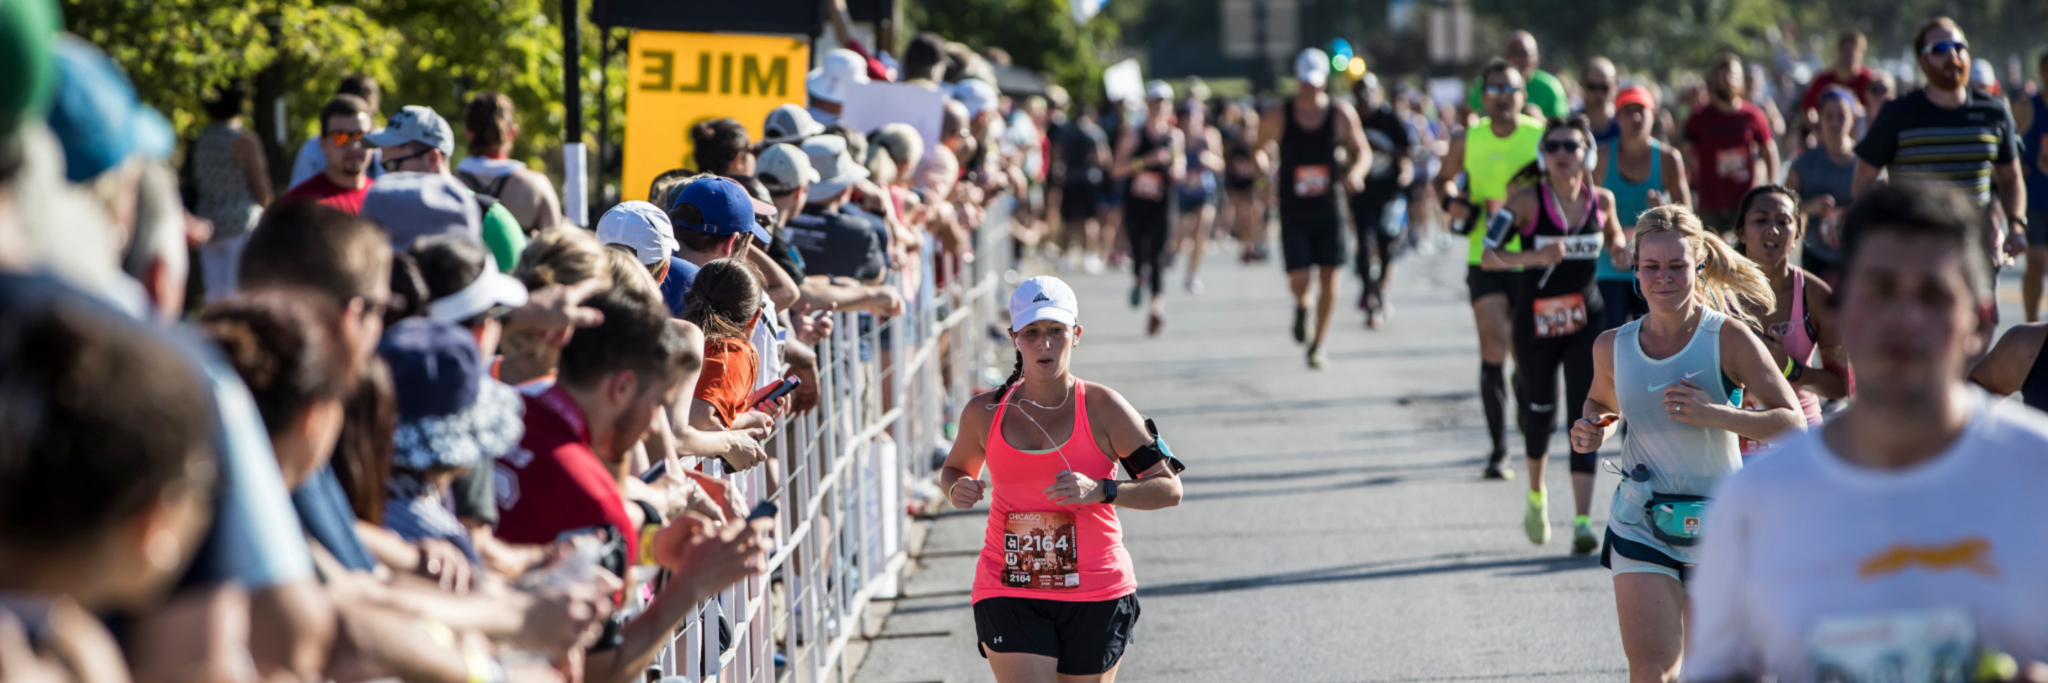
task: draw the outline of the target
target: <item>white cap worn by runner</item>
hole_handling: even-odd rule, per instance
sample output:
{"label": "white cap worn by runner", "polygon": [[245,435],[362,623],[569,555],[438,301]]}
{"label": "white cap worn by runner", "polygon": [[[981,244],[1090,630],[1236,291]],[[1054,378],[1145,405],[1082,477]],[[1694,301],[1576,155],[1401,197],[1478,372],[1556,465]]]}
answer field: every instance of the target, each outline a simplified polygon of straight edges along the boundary
{"label": "white cap worn by runner", "polygon": [[1059,278],[1048,276],[1038,276],[1027,279],[1018,286],[1009,300],[1009,309],[1012,320],[1012,331],[1018,331],[1032,323],[1042,320],[1051,320],[1071,327],[1078,323],[1078,299],[1072,289]]}
{"label": "white cap worn by runner", "polygon": [[1303,50],[1297,57],[1294,64],[1295,77],[1297,81],[1319,88],[1326,87],[1331,64],[1330,59],[1325,52],[1317,48],[1310,47]]}

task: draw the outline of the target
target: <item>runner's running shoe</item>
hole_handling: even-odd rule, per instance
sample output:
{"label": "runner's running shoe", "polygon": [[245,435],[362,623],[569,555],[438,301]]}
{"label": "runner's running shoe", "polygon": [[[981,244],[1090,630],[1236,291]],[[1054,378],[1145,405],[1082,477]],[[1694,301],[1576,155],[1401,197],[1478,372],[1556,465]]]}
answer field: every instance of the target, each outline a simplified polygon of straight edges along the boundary
{"label": "runner's running shoe", "polygon": [[1575,518],[1574,524],[1573,553],[1578,554],[1588,554],[1597,549],[1599,543],[1588,517],[1582,515]]}
{"label": "runner's running shoe", "polygon": [[1497,453],[1489,456],[1488,463],[1483,472],[1483,478],[1489,480],[1511,480],[1515,478],[1514,470],[1504,467],[1506,457],[1504,453]]}
{"label": "runner's running shoe", "polygon": [[1143,301],[1142,291],[1139,285],[1134,284],[1130,291],[1129,300],[1130,306],[1134,309],[1141,308]]}
{"label": "runner's running shoe", "polygon": [[1319,346],[1311,346],[1308,351],[1307,356],[1307,364],[1310,369],[1319,370],[1325,369],[1327,363],[1327,359]]}
{"label": "runner's running shoe", "polygon": [[1542,491],[1533,491],[1528,494],[1528,503],[1524,520],[1525,534],[1534,545],[1545,545],[1550,539],[1552,531],[1548,518],[1546,493]]}
{"label": "runner's running shoe", "polygon": [[1299,344],[1308,342],[1308,309],[1304,306],[1297,306],[1294,310],[1294,318],[1292,328],[1293,339]]}

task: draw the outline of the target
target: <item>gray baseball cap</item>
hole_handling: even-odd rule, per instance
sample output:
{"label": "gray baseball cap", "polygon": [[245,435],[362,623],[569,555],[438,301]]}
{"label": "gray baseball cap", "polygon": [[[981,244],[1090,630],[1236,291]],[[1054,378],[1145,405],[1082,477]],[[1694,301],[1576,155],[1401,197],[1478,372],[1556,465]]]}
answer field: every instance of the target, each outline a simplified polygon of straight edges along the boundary
{"label": "gray baseball cap", "polygon": [[781,194],[793,191],[802,185],[820,182],[821,178],[804,151],[791,144],[773,144],[758,154],[755,175],[772,193]]}
{"label": "gray baseball cap", "polygon": [[783,143],[796,144],[809,137],[822,134],[826,127],[817,123],[806,109],[794,104],[783,104],[771,111],[764,122],[762,143],[766,144]]}
{"label": "gray baseball cap", "polygon": [[449,123],[431,108],[419,105],[408,105],[390,117],[384,129],[364,136],[365,143],[374,147],[387,147],[412,142],[427,144],[441,151],[445,157],[452,157],[455,148],[452,129]]}
{"label": "gray baseball cap", "polygon": [[384,174],[370,186],[362,204],[360,216],[377,222],[388,231],[394,249],[405,250],[418,238],[431,235],[458,235],[481,245],[481,214],[473,193],[453,178],[439,173],[402,172]]}

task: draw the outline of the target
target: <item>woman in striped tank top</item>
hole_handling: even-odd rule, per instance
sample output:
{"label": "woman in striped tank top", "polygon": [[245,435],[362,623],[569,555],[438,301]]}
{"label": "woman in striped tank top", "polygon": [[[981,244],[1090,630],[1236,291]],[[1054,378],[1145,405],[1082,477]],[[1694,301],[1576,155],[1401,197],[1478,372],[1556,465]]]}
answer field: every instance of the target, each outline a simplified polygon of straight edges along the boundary
{"label": "woman in striped tank top", "polygon": [[[1620,468],[1625,475],[1610,511],[1602,564],[1611,568],[1621,634],[1633,681],[1675,680],[1683,649],[1686,570],[1694,563],[1693,549],[1713,484],[1741,467],[1736,438],[1766,439],[1804,426],[1791,389],[1750,327],[1755,322],[1744,309],[1716,310],[1715,301],[1773,299],[1766,276],[1753,264],[1703,228],[1700,220],[1685,207],[1667,206],[1647,210],[1638,220],[1632,260],[1649,315],[1598,336],[1594,350],[1595,380],[1570,436],[1575,453],[1594,453],[1611,434],[1618,417],[1629,422]],[[1737,392],[1752,395],[1762,410],[1740,410]]]}

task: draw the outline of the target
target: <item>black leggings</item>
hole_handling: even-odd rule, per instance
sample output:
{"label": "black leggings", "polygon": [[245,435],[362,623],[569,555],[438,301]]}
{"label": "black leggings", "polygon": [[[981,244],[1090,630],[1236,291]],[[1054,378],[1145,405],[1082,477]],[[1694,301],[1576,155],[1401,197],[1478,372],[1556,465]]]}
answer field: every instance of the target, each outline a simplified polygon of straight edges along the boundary
{"label": "black leggings", "polygon": [[[1524,436],[1526,455],[1533,459],[1546,457],[1550,441],[1557,427],[1557,376],[1561,366],[1565,380],[1564,412],[1567,427],[1580,419],[1594,375],[1593,349],[1596,338],[1602,331],[1589,324],[1578,332],[1564,337],[1541,339],[1535,337],[1533,330],[1516,329],[1514,342],[1516,364],[1515,383],[1518,425]],[[1574,473],[1594,473],[1597,455],[1573,453],[1569,470]]]}
{"label": "black leggings", "polygon": [[1162,260],[1166,252],[1170,233],[1167,210],[1164,205],[1151,206],[1149,202],[1134,201],[1127,203],[1125,219],[1125,230],[1129,238],[1133,263],[1133,273],[1140,283],[1149,284],[1151,295],[1163,294],[1163,273]]}
{"label": "black leggings", "polygon": [[[1357,272],[1364,282],[1364,288],[1377,306],[1383,293],[1379,291],[1378,273],[1383,273],[1392,265],[1396,243],[1401,234],[1397,232],[1390,235],[1383,224],[1383,214],[1392,197],[1376,198],[1360,195],[1352,198],[1351,202],[1353,226],[1358,246],[1356,261]],[[1379,267],[1377,271],[1371,266],[1376,261]]]}

